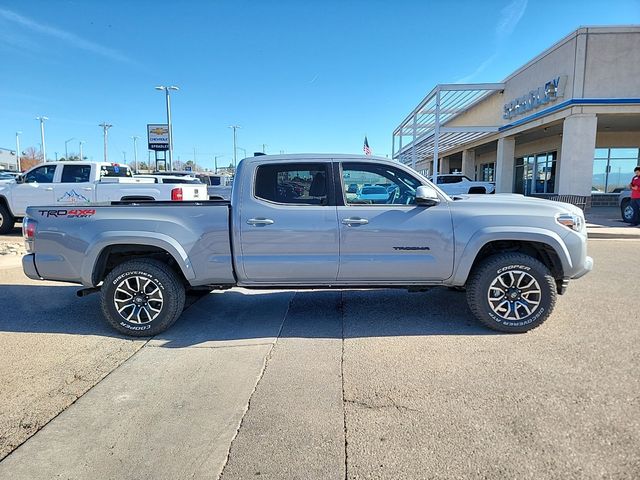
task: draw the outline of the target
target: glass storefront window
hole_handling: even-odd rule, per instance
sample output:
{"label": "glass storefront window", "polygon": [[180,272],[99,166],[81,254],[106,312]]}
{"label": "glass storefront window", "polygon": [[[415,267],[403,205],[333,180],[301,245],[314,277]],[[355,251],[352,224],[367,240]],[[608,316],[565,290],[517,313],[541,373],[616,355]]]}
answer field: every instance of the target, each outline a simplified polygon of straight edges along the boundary
{"label": "glass storefront window", "polygon": [[495,163],[480,164],[480,181],[489,182],[495,182]]}
{"label": "glass storefront window", "polygon": [[555,188],[555,180],[557,152],[548,152],[540,154],[517,158],[515,163],[514,192],[526,195],[530,195],[534,193],[553,193]]}
{"label": "glass storefront window", "polygon": [[633,169],[640,164],[640,153],[638,148],[597,148],[594,153],[594,157],[592,184],[594,193],[617,193],[625,189],[633,176]]}

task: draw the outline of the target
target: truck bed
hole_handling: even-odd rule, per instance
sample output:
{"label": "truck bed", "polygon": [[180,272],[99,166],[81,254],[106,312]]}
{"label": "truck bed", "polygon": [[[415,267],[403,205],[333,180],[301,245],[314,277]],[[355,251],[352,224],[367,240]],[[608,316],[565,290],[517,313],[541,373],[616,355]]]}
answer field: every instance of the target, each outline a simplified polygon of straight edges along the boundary
{"label": "truck bed", "polygon": [[56,206],[30,207],[26,215],[36,223],[37,235],[35,241],[34,266],[40,277],[76,283],[89,287],[97,285],[96,272],[105,267],[101,262],[113,251],[129,249],[131,245],[143,244],[147,246],[141,252],[155,248],[169,252],[191,286],[231,284],[235,282],[232,263],[229,228],[230,201],[175,202],[168,201],[144,202],[113,202],[109,205],[91,205],[78,208]]}

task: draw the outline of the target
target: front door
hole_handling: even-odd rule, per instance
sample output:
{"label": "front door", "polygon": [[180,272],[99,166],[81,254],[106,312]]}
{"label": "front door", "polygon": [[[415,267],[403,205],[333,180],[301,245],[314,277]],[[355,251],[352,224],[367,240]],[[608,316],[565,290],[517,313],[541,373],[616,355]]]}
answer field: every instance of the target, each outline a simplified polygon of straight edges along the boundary
{"label": "front door", "polygon": [[329,284],[335,282],[337,276],[339,257],[338,229],[331,177],[331,165],[326,162],[299,162],[260,165],[255,173],[251,192],[244,193],[240,216],[240,254],[244,277],[240,283],[297,284]]}
{"label": "front door", "polygon": [[[422,182],[404,170],[383,164],[344,162],[342,166],[342,190],[344,194],[344,206],[338,206],[338,217],[340,232],[340,264],[338,281],[365,284],[408,283],[444,280],[453,274],[454,243],[452,221],[448,205],[444,203],[432,207],[418,206],[415,201],[415,190]],[[388,195],[387,199],[371,198],[359,193],[348,193],[349,186],[356,182],[359,187],[367,184],[383,186],[387,189]]]}
{"label": "front door", "polygon": [[54,188],[53,183],[56,167],[55,163],[54,165],[45,165],[35,168],[24,175],[24,182],[13,186],[12,191],[12,212],[19,217],[25,214],[27,207],[34,206],[42,206],[54,204]]}

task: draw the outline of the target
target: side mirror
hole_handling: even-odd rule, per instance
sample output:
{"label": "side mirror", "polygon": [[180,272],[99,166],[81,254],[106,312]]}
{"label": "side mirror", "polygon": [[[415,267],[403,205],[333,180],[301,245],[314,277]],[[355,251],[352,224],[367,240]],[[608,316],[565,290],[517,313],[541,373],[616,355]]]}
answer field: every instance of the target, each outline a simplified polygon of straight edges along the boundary
{"label": "side mirror", "polygon": [[15,178],[15,182],[18,184],[20,184],[24,183],[24,176],[22,175],[20,175]]}
{"label": "side mirror", "polygon": [[416,190],[416,202],[418,205],[429,206],[434,206],[439,204],[440,200],[435,189],[430,186],[419,186]]}

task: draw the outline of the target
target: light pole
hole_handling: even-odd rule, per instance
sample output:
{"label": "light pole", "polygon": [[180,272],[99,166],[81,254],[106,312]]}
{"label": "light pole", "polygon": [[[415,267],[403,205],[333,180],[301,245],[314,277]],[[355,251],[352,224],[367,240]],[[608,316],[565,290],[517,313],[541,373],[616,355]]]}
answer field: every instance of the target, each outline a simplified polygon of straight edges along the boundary
{"label": "light pole", "polygon": [[80,140],[79,143],[79,151],[80,161],[82,161],[84,160],[83,155],[83,149],[82,147],[85,142]]}
{"label": "light pole", "polygon": [[134,170],[137,174],[138,172],[138,161],[137,146],[137,142],[138,136],[132,136],[133,141],[134,153]]}
{"label": "light pole", "polygon": [[75,138],[73,137],[64,142],[65,144],[65,161],[67,161],[69,160],[68,155],[68,143],[73,140],[75,140]]}
{"label": "light pole", "polygon": [[[241,147],[237,147],[237,149],[243,151],[243,158],[246,158],[247,156],[247,150]],[[237,163],[234,167],[234,169],[236,165],[237,167]]]}
{"label": "light pole", "polygon": [[98,125],[103,128],[104,153],[104,162],[108,162],[108,142],[107,144],[108,136],[108,129],[112,127],[113,126],[112,124],[108,124],[104,122]]}
{"label": "light pole", "polygon": [[265,153],[266,155],[266,146],[269,146],[266,144],[262,144],[262,153]]}
{"label": "light pole", "polygon": [[43,157],[43,161],[45,162],[47,161],[46,154],[45,136],[44,129],[44,122],[49,118],[45,116],[39,116],[35,119],[40,121],[41,133],[42,151]]}
{"label": "light pole", "polygon": [[172,168],[173,150],[173,139],[171,118],[170,95],[170,90],[178,91],[179,87],[171,85],[173,86],[156,86],[155,89],[165,91],[166,97],[167,122],[169,142],[169,154],[168,158],[169,162],[169,170],[173,169]]}
{"label": "light pole", "polygon": [[233,161],[234,171],[237,165],[237,150],[236,146],[237,138],[236,133],[237,129],[241,128],[240,126],[236,125],[232,125],[227,128],[229,128],[233,129]]}
{"label": "light pole", "polygon": [[123,164],[126,165],[126,151],[122,151],[123,157]]}
{"label": "light pole", "polygon": [[16,150],[17,168],[18,172],[22,172],[21,168],[20,151],[20,145],[19,136],[22,132],[17,130],[16,135]]}
{"label": "light pole", "polygon": [[217,155],[219,156],[214,156],[214,173],[217,174],[218,166],[217,159],[220,158],[225,157],[222,155]]}

